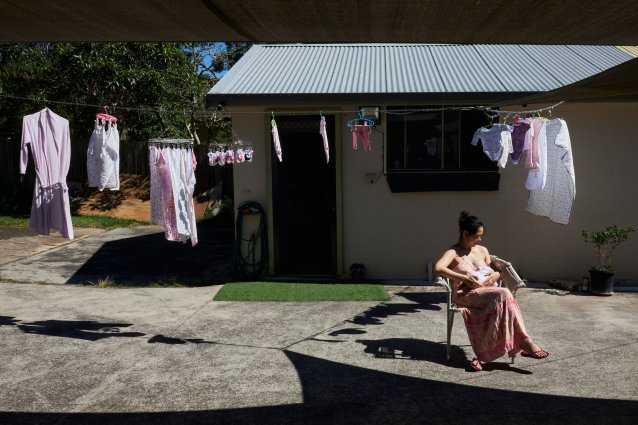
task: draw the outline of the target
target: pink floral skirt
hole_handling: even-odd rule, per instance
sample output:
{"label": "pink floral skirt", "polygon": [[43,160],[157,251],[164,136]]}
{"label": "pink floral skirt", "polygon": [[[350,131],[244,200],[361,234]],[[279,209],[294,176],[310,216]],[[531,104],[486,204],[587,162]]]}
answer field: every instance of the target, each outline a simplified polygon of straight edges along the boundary
{"label": "pink floral skirt", "polygon": [[526,332],[519,305],[508,289],[499,287],[486,287],[474,289],[464,294],[455,296],[455,302],[461,308],[465,324],[472,347],[477,359],[483,362],[490,362],[504,355],[513,356],[521,351],[521,343],[529,338]]}

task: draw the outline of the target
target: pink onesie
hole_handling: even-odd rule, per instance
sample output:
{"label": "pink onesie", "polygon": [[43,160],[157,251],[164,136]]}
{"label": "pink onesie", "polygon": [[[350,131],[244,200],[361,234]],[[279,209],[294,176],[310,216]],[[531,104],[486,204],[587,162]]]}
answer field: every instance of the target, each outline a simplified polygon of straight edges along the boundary
{"label": "pink onesie", "polygon": [[353,145],[353,149],[357,149],[358,137],[360,134],[364,148],[364,151],[371,151],[371,145],[370,141],[371,127],[365,121],[363,125],[354,125],[352,128]]}

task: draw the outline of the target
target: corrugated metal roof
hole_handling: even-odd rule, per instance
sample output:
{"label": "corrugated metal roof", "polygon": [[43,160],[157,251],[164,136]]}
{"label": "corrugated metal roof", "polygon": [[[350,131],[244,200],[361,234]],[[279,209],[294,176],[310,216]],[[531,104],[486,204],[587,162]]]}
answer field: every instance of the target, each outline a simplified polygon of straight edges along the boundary
{"label": "corrugated metal roof", "polygon": [[635,58],[636,57],[638,57],[638,46],[617,46],[619,49],[625,53],[626,53]]}
{"label": "corrugated metal roof", "polygon": [[293,45],[256,45],[210,90],[209,95],[295,95],[422,93],[487,93],[540,92],[555,89],[598,73],[633,58],[627,52],[612,46],[470,45],[386,44],[297,44]]}

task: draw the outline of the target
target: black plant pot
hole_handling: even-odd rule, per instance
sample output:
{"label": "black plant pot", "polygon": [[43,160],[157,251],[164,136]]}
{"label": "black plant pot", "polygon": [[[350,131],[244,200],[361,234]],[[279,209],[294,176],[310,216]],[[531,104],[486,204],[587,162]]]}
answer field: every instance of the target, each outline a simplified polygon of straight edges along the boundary
{"label": "black plant pot", "polygon": [[614,283],[614,273],[592,269],[588,272],[590,272],[590,293],[597,295],[608,296],[613,295]]}

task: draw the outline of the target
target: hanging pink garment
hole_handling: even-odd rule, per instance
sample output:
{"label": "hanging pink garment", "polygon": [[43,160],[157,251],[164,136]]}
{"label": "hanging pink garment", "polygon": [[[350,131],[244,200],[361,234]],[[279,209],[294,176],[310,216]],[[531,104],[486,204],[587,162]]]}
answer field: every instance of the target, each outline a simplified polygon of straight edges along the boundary
{"label": "hanging pink garment", "polygon": [[158,159],[156,163],[158,178],[161,189],[161,197],[163,218],[164,220],[162,224],[165,229],[165,236],[168,241],[180,241],[181,239],[177,227],[177,219],[175,206],[169,160],[166,155],[170,155],[169,148],[165,148],[159,151]]}
{"label": "hanging pink garment", "polygon": [[149,157],[150,183],[151,187],[150,189],[151,223],[163,226],[164,222],[162,203],[162,187],[160,181],[160,177],[158,174],[158,170],[157,163],[159,159],[159,149],[155,146],[151,145],[149,148]]}
{"label": "hanging pink garment", "polygon": [[326,121],[324,116],[321,116],[320,124],[320,128],[319,132],[322,137],[323,141],[323,145],[327,163],[329,163],[329,145],[326,127]]}
{"label": "hanging pink garment", "polygon": [[535,118],[531,120],[530,139],[530,145],[526,157],[526,168],[532,170],[538,170],[540,163],[540,144],[539,139],[543,131],[544,119],[540,118]]}
{"label": "hanging pink garment", "polygon": [[363,125],[353,125],[352,129],[353,145],[353,149],[357,149],[358,137],[360,136],[364,147],[364,151],[371,151],[371,145],[370,141],[371,127],[365,121]]}
{"label": "hanging pink garment", "polygon": [[69,124],[68,120],[56,114],[47,107],[39,112],[24,117],[21,146],[20,163],[20,173],[25,174],[28,162],[28,145],[30,145],[36,173],[36,179],[30,219],[30,228],[40,234],[48,235],[52,228],[58,229],[63,237],[70,239],[74,238],[71,218],[69,197],[66,177],[70,167],[71,147]]}
{"label": "hanging pink garment", "polygon": [[282,152],[280,140],[278,132],[277,125],[274,119],[271,121],[272,129],[273,144],[275,152],[280,162],[282,162]]}
{"label": "hanging pink garment", "polygon": [[[461,281],[452,280],[454,302],[461,308],[467,332],[477,359],[482,362],[490,362],[504,355],[513,356],[522,350],[521,343],[529,338],[526,332],[519,306],[516,300],[507,288],[495,287],[482,287],[470,290],[462,290]],[[465,274],[474,270],[475,266],[467,261],[461,261],[452,269],[458,273]]]}

